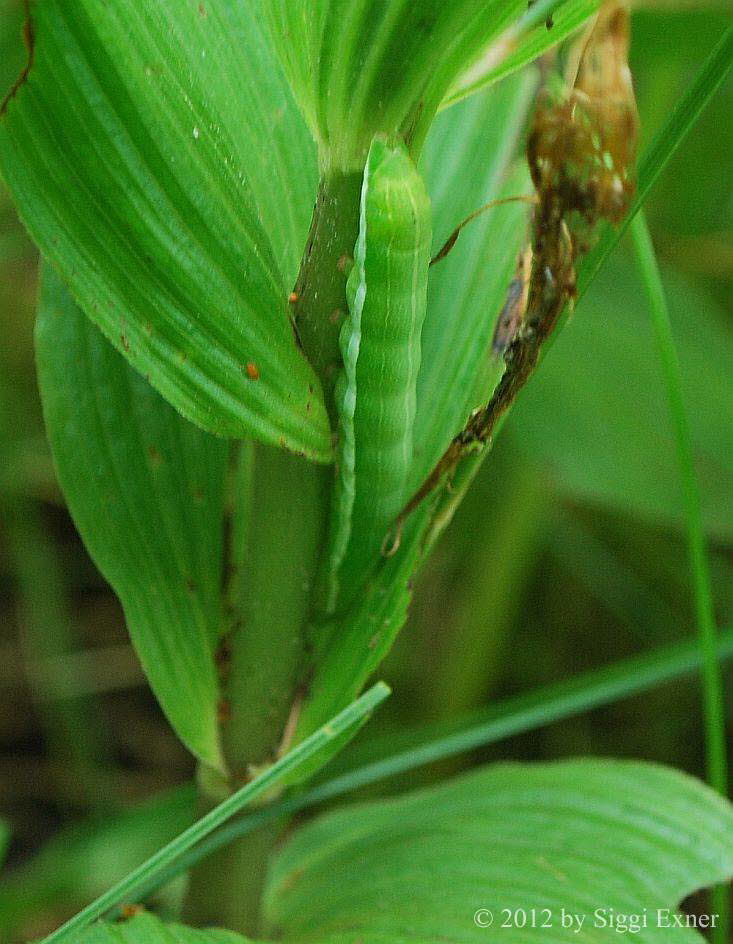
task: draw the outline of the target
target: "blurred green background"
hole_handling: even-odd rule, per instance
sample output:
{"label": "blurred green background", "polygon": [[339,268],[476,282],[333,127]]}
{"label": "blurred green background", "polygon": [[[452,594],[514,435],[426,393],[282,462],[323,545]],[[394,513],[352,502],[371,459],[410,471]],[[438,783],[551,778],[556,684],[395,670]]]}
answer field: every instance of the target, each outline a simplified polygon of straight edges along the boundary
{"label": "blurred green background", "polygon": [[[410,619],[382,672],[396,692],[351,751],[352,759],[369,752],[369,738],[386,745],[405,726],[451,718],[468,710],[694,634],[694,627],[674,444],[648,313],[628,245],[621,245],[582,302],[512,414],[487,463],[419,582]],[[193,804],[190,783],[194,764],[172,734],[145,684],[126,635],[119,605],[89,559],[63,506],[46,444],[34,376],[32,330],[38,260],[0,184],[0,682],[0,813],[10,831],[5,883],[0,883],[0,940],[14,942],[41,934],[70,914],[185,823]],[[715,98],[652,192],[647,213],[664,275],[686,386],[709,539],[718,625],[733,625],[733,95],[729,82]],[[590,753],[651,758],[703,775],[699,683],[686,679],[496,745],[459,763],[512,756],[529,760]],[[645,143],[660,126],[728,22],[721,6],[646,4],[634,14],[632,61]],[[0,0],[0,92],[10,86],[22,63],[19,2]],[[458,767],[454,762],[411,775],[412,784]]]}

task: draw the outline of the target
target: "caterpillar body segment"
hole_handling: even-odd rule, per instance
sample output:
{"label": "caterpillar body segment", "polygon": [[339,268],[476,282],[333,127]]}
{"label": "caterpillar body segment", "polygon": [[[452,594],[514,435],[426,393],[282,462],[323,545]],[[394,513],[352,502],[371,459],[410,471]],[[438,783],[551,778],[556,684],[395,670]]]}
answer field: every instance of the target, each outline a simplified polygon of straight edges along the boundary
{"label": "caterpillar body segment", "polygon": [[426,309],[431,240],[430,202],[423,182],[405,147],[376,137],[369,150],[361,193],[360,224],[353,265],[347,284],[348,313],[340,337],[344,368],[336,386],[339,425],[338,468],[332,519],[327,608],[331,611],[347,607],[379,560],[386,533],[406,500],[406,486],[412,460],[417,378],[420,365],[420,337]]}

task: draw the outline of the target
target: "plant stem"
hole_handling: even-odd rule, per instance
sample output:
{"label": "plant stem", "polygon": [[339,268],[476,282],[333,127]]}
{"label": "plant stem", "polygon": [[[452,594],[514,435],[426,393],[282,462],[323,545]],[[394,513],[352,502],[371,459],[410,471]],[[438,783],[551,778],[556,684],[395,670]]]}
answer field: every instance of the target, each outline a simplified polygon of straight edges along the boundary
{"label": "plant stem", "polygon": [[[680,366],[671,326],[663,287],[652,242],[643,212],[639,212],[630,226],[638,265],[643,282],[655,332],[675,436],[678,463],[686,517],[687,537],[698,635],[703,656],[702,670],[707,772],[709,783],[723,795],[727,795],[727,765],[722,675],[718,658],[717,639],[711,583],[702,518],[699,489],[695,470],[691,434],[684,399]],[[720,944],[727,940],[728,910],[726,889],[720,888],[714,892],[713,908],[720,916],[714,939]]]}
{"label": "plant stem", "polygon": [[333,415],[333,386],[341,358],[338,341],[339,331],[347,310],[346,281],[351,264],[358,231],[362,172],[330,170],[322,176],[309,234],[295,288],[294,316],[300,341],[310,362],[321,379],[329,412]]}
{"label": "plant stem", "polygon": [[[319,553],[323,541],[327,506],[326,470],[280,450],[258,445],[243,451],[233,477],[233,508],[230,537],[231,558],[227,600],[231,629],[225,641],[226,656],[223,661],[222,741],[233,788],[240,786],[277,759],[284,749],[283,736],[301,684],[306,651],[304,631]],[[279,831],[270,825],[244,838],[191,873],[186,906],[187,919],[199,925],[216,924],[250,935],[258,934],[260,903],[269,857]],[[204,798],[205,809],[218,797]]]}
{"label": "plant stem", "polygon": [[[297,709],[297,694],[306,660],[305,625],[310,606],[312,585],[325,530],[328,471],[282,451],[259,445],[243,455],[233,481],[235,504],[231,523],[228,601],[231,629],[226,640],[227,657],[224,661],[222,735],[225,756],[235,789],[277,759],[285,747],[283,738],[291,712]],[[186,908],[187,919],[199,925],[216,924],[253,936],[257,934],[261,896],[270,854],[279,830],[270,825],[246,837],[191,873]]]}
{"label": "plant stem", "polygon": [[236,781],[249,777],[248,766],[271,762],[280,746],[283,733],[301,677],[305,653],[304,625],[309,613],[314,574],[325,533],[327,502],[327,470],[279,450],[257,445],[254,451],[248,529],[237,552],[242,569],[231,602],[237,617],[228,641],[231,657],[226,688],[230,718],[223,723],[224,752]]}
{"label": "plant stem", "polygon": [[186,923],[222,927],[252,936],[257,935],[261,920],[261,903],[268,862],[281,827],[275,821],[255,830],[220,849],[209,858],[202,861],[190,874],[184,913]]}
{"label": "plant stem", "polygon": [[[226,760],[236,786],[271,762],[288,746],[282,741],[292,713],[297,712],[297,697],[306,662],[305,624],[311,608],[313,586],[326,527],[330,470],[317,467],[282,452],[257,446],[246,455],[235,483],[230,562],[233,568],[227,600],[231,613],[222,735]],[[361,172],[330,172],[323,174],[310,231],[294,293],[293,311],[299,340],[321,380],[330,414],[334,416],[333,387],[341,359],[337,335],[346,312],[346,282],[358,230]],[[187,919],[201,925],[216,923],[253,936],[258,933],[260,900],[269,857],[278,829],[271,824],[244,838],[192,872],[186,906]]]}

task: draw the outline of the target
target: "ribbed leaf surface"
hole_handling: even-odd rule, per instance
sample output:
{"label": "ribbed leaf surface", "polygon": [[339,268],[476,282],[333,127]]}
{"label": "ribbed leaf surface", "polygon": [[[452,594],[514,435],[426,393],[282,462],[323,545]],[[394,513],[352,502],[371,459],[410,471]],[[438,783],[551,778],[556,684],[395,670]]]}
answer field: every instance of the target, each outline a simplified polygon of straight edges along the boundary
{"label": "ribbed leaf surface", "polygon": [[[673,770],[636,762],[582,760],[539,765],[505,764],[482,769],[447,784],[392,800],[353,806],[324,817],[298,831],[277,860],[269,889],[267,906],[270,928],[288,941],[329,943],[465,942],[493,940],[516,944],[534,942],[619,941],[618,931],[601,925],[596,908],[623,914],[648,914],[649,926],[633,936],[637,941],[703,942],[695,931],[658,927],[657,909],[672,913],[681,899],[700,887],[728,879],[733,872],[733,815],[728,803],[695,780]],[[506,909],[535,912],[543,925],[550,911],[550,927],[502,927]],[[560,927],[561,909],[586,918],[582,935]],[[490,927],[476,925],[489,920],[484,908],[494,916]]]}
{"label": "ribbed leaf surface", "polygon": [[213,655],[221,625],[222,541],[228,443],[205,433],[186,421],[131,369],[73,302],[52,270],[46,269],[36,335],[38,370],[46,424],[60,482],[72,515],[92,557],[121,600],[130,634],[152,687],[166,715],[187,747],[207,764],[221,766],[217,719],[218,682]]}
{"label": "ribbed leaf surface", "polygon": [[527,8],[522,0],[394,0],[350,0],[263,0],[275,44],[305,114],[321,145],[323,162],[346,169],[362,167],[374,134],[401,132],[419,144],[448,86],[477,56],[484,47]]}
{"label": "ribbed leaf surface", "polygon": [[33,6],[33,57],[28,73],[0,110],[0,167],[30,233],[67,282],[80,305],[122,353],[182,413],[209,431],[230,436],[252,435],[326,461],[331,455],[330,433],[317,379],[297,346],[289,318],[287,298],[295,276],[313,203],[316,167],[312,142],[259,28],[255,10],[248,0],[161,0],[155,3],[46,0]]}
{"label": "ribbed leaf surface", "polygon": [[442,107],[447,107],[508,75],[537,58],[577,30],[600,7],[600,0],[567,0],[555,8],[551,17],[533,28],[523,28],[524,21],[534,16],[530,5],[524,18],[511,27],[491,46],[483,50],[480,56],[456,81],[449,90],[442,103]]}

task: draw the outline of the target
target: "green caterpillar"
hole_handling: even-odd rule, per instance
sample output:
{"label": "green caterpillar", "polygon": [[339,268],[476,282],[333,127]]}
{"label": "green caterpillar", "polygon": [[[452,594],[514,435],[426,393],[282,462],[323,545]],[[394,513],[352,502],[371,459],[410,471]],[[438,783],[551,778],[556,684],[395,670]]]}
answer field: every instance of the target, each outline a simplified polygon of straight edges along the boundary
{"label": "green caterpillar", "polygon": [[426,308],[431,239],[430,203],[425,186],[405,147],[377,137],[372,142],[365,168],[361,196],[359,233],[355,249],[354,265],[347,282],[348,313],[340,337],[344,366],[336,388],[340,435],[329,561],[328,610],[342,609],[351,602],[380,557],[383,541],[406,499],[406,484],[412,460],[417,378],[420,364],[420,339]]}

